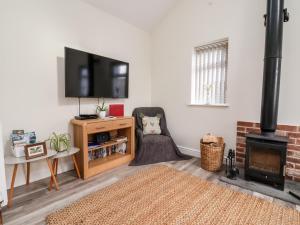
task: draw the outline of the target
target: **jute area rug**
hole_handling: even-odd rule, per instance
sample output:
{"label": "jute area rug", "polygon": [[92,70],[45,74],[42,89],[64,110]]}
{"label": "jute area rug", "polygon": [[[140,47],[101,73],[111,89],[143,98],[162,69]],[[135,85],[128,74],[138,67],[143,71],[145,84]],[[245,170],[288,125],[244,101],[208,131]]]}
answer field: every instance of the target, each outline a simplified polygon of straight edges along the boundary
{"label": "jute area rug", "polygon": [[112,225],[135,224],[143,225],[150,224],[180,224],[227,225],[235,224],[248,225],[274,225],[278,224],[287,225],[300,225],[300,214],[298,211],[280,206],[262,199],[211,183],[188,174],[165,166],[155,166],[136,173],[136,174],[114,184],[88,196],[48,216],[47,221],[47,225],[77,225],[81,224],[90,225]]}

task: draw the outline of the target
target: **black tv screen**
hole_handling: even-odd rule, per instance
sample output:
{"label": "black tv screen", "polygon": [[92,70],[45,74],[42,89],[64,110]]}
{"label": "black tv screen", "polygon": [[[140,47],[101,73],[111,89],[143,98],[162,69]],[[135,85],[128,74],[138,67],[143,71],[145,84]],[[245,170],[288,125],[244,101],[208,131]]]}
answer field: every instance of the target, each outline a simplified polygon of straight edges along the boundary
{"label": "black tv screen", "polygon": [[78,50],[65,47],[65,96],[68,97],[105,98],[128,98],[129,63],[85,52]]}

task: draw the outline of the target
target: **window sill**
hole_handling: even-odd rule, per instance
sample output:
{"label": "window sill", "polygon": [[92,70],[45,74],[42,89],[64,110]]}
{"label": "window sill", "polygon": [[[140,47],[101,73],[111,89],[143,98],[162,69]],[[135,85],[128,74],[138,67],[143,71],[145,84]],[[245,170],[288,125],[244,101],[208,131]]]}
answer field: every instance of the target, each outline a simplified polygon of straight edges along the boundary
{"label": "window sill", "polygon": [[229,104],[193,104],[191,103],[187,105],[191,106],[195,106],[206,107],[222,107],[220,108],[224,107],[223,108],[229,107]]}

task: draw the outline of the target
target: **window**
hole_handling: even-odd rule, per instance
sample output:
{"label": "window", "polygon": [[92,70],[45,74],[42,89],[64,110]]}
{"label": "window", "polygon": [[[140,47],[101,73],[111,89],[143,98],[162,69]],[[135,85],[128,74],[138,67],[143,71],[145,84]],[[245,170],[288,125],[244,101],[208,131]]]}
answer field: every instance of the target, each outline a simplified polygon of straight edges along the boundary
{"label": "window", "polygon": [[213,43],[198,47],[194,48],[193,64],[191,96],[191,104],[202,105],[226,105],[227,73],[228,47],[228,39],[219,41]]}

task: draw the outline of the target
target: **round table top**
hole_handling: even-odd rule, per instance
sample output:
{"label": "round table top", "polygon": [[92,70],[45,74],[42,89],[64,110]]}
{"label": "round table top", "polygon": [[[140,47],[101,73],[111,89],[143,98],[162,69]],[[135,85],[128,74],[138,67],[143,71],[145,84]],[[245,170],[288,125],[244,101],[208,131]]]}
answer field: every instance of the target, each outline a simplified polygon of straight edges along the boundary
{"label": "round table top", "polygon": [[80,149],[75,147],[70,147],[69,149],[62,152],[56,152],[58,153],[51,158],[57,158],[55,159],[59,158],[62,158],[70,156],[75,154],[80,151]]}
{"label": "round table top", "polygon": [[16,157],[13,155],[6,155],[5,158],[5,164],[9,165],[22,164],[26,163],[31,162],[37,161],[45,159],[50,158],[56,155],[58,153],[54,150],[48,149],[47,151],[47,155],[31,159],[27,160],[26,159],[25,157]]}
{"label": "round table top", "polygon": [[25,163],[37,161],[42,160],[48,158],[53,158],[51,159],[58,158],[62,158],[73,155],[80,151],[80,149],[75,147],[71,147],[67,150],[62,152],[56,152],[55,150],[49,149],[47,151],[47,155],[31,159],[28,160],[27,161],[25,157],[16,157],[13,155],[6,155],[5,158],[5,164],[10,165],[21,164],[25,164]]}

